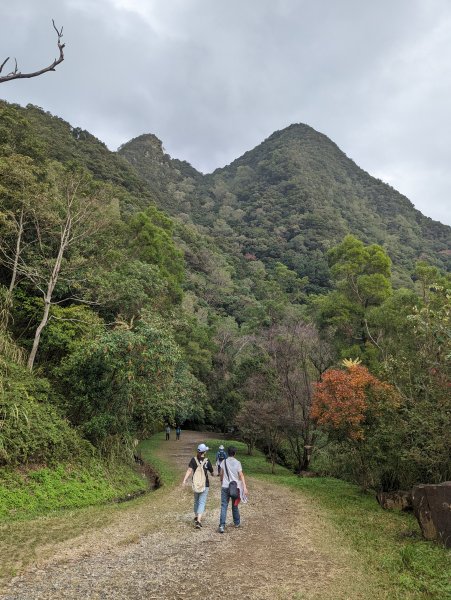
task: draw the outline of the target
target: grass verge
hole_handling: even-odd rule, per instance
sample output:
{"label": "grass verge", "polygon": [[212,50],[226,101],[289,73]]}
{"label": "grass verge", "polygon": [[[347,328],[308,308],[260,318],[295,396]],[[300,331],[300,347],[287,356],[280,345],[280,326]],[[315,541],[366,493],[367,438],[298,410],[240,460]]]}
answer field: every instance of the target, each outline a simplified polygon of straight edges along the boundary
{"label": "grass verge", "polygon": [[56,510],[80,508],[103,503],[145,491],[148,483],[128,465],[117,463],[106,464],[96,460],[83,465],[61,464],[53,468],[49,467],[18,471],[0,469],[0,522],[21,519],[29,519]]}
{"label": "grass verge", "polygon": [[[153,499],[154,494],[142,496],[134,501],[120,504],[110,501],[147,488],[147,483],[128,466],[111,464],[107,467],[97,463],[75,468],[70,465],[63,465],[55,469],[37,469],[27,474],[3,470],[0,474],[0,509],[3,516],[0,521],[0,586],[10,578],[23,571],[25,567],[39,559],[51,556],[55,545],[103,528],[117,522],[123,522],[123,517],[129,510],[138,511]],[[176,481],[176,477],[156,453],[161,440],[156,436],[144,443],[143,458],[156,466],[166,487]],[[139,525],[139,516],[136,521]]]}
{"label": "grass verge", "polygon": [[160,477],[160,485],[167,487],[173,486],[177,483],[179,476],[178,472],[175,468],[168,464],[167,459],[162,458],[165,454],[160,454],[162,442],[164,441],[165,433],[158,433],[140,443],[138,447],[138,451],[145,462],[150,463]]}
{"label": "grass verge", "polygon": [[271,474],[271,466],[262,453],[256,451],[254,456],[248,456],[246,444],[214,439],[206,442],[210,449],[210,453],[213,457],[220,444],[236,446],[245,474],[290,488],[305,495],[337,529],[342,540],[349,544],[360,556],[372,572],[376,572],[382,588],[390,600],[440,600],[451,599],[451,552],[437,544],[423,540],[415,516],[397,511],[384,511],[377,503],[373,495],[363,492],[355,485],[332,478],[299,478],[286,469],[276,465],[275,474]]}

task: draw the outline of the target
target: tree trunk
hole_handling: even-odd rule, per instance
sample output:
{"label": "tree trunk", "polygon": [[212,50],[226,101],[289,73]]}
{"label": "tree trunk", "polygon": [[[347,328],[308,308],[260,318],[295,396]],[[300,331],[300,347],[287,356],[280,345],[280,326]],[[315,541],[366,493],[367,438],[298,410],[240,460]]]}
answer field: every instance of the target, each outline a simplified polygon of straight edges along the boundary
{"label": "tree trunk", "polygon": [[274,455],[271,454],[270,461],[271,459],[271,473],[274,474],[275,472],[275,459]]}
{"label": "tree trunk", "polygon": [[12,273],[9,289],[9,292],[12,293],[16,284],[18,265],[20,254],[21,245],[23,232],[23,226],[24,210],[22,207],[19,223],[19,227],[16,244],[16,248],[14,258]]}
{"label": "tree trunk", "polygon": [[298,465],[298,469],[297,473],[304,469],[304,462],[303,458],[305,453],[305,448],[303,444],[301,449],[300,439],[297,435],[296,441],[296,453]]}
{"label": "tree trunk", "polygon": [[302,461],[301,471],[308,471],[310,463],[311,457],[311,448],[310,446],[306,446],[304,445]]}
{"label": "tree trunk", "polygon": [[303,468],[302,463],[302,452],[301,447],[299,441],[299,437],[296,433],[295,436],[295,440],[293,440],[290,436],[289,441],[290,445],[296,460],[295,474],[296,473],[300,473]]}
{"label": "tree trunk", "polygon": [[36,330],[32,348],[28,360],[27,366],[30,371],[32,371],[35,359],[39,346],[41,334],[48,321],[50,308],[53,294],[58,278],[60,271],[64,253],[69,243],[72,221],[70,214],[67,219],[61,235],[60,245],[53,269],[48,283],[47,292],[44,298],[44,312],[41,321]]}
{"label": "tree trunk", "polygon": [[27,366],[30,371],[32,371],[35,359],[39,345],[42,331],[48,322],[49,312],[51,304],[51,297],[49,298],[46,296],[45,300],[44,311],[41,321],[36,330],[34,339],[32,349],[29,356]]}

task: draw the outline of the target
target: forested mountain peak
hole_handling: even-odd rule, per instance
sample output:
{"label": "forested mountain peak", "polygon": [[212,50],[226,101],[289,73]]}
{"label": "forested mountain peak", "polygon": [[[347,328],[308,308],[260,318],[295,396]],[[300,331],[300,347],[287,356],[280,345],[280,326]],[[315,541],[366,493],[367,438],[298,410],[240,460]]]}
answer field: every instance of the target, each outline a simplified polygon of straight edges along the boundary
{"label": "forested mountain peak", "polygon": [[175,214],[180,212],[175,198],[177,189],[182,187],[184,178],[199,180],[203,176],[187,162],[173,159],[164,150],[162,141],[155,134],[147,133],[134,138],[119,147],[118,153],[134,166],[147,183],[156,202],[163,208]]}
{"label": "forested mountain peak", "polygon": [[267,263],[282,262],[302,277],[308,276],[312,291],[328,286],[328,271],[325,253],[348,233],[352,233],[367,243],[378,243],[386,248],[394,264],[395,284],[409,285],[414,262],[423,259],[446,269],[451,228],[421,214],[406,197],[362,169],[331,140],[308,125],[299,123],[275,132],[257,146],[226,166],[203,176],[188,164],[173,160],[164,152],[153,136],[136,138],[121,148],[120,153],[131,162],[149,184],[161,207],[175,215],[182,214],[213,235],[227,252],[240,256],[251,254]]}
{"label": "forested mountain peak", "polygon": [[325,135],[317,131],[309,125],[302,123],[294,123],[283,129],[274,131],[273,133],[254,148],[246,152],[240,157],[236,159],[229,165],[215,170],[215,173],[235,168],[241,165],[249,163],[262,156],[275,151],[288,152],[296,147],[299,152],[307,150],[310,154],[315,149],[324,151],[327,145],[331,146],[337,152],[343,154],[335,143]]}
{"label": "forested mountain peak", "polygon": [[[370,201],[370,208],[385,214],[414,211],[417,220],[424,218],[407,198],[380,180],[373,177],[361,168],[340,149],[337,144],[324,134],[303,123],[297,123],[275,132],[253,149],[247,152],[227,166],[216,170],[213,175],[233,176],[240,167],[249,167],[258,170],[259,174],[270,186],[282,181],[294,183],[293,178],[305,189],[315,186],[318,191],[325,185],[330,185],[332,189],[348,186],[355,186],[347,191],[349,196],[357,194]],[[370,198],[368,187],[376,187],[378,198]],[[326,199],[325,204],[331,203]]]}
{"label": "forested mountain peak", "polygon": [[160,166],[167,165],[170,170],[174,171],[173,176],[177,177],[181,175],[197,178],[201,178],[202,174],[186,161],[172,158],[165,150],[163,146],[163,142],[155,135],[151,133],[147,133],[136,137],[121,145],[118,150],[119,154],[127,158],[127,160],[133,164],[140,165],[142,169],[144,165],[148,165],[153,163]]}
{"label": "forested mountain peak", "polygon": [[130,148],[140,149],[141,152],[148,158],[156,160],[162,160],[169,157],[164,151],[162,141],[155,135],[151,133],[146,133],[130,140],[119,147],[119,152],[125,153]]}

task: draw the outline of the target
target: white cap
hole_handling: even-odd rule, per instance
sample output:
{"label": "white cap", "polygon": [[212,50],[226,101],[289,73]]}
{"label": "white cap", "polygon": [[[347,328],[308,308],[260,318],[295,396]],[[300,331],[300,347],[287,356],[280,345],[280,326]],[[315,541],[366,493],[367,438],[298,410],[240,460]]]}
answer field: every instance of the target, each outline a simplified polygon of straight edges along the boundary
{"label": "white cap", "polygon": [[223,450],[224,448],[223,444],[222,446],[221,444],[219,447],[219,450]]}
{"label": "white cap", "polygon": [[209,450],[209,448],[203,443],[199,445],[197,449],[199,453],[200,452],[205,452]]}

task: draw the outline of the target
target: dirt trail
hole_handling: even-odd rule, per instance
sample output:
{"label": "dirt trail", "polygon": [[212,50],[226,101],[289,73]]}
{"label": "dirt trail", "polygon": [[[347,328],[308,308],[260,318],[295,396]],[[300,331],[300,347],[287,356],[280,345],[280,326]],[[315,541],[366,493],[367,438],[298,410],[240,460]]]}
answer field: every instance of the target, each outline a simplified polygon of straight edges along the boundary
{"label": "dirt trail", "polygon": [[[57,545],[47,550],[47,559],[29,568],[25,574],[13,580],[0,598],[4,600],[68,600],[74,599],[161,600],[193,599],[212,600],[231,595],[239,600],[256,599],[350,600],[384,598],[377,592],[377,584],[364,570],[355,554],[341,544],[340,536],[325,520],[317,509],[299,493],[248,478],[249,504],[241,506],[242,528],[227,527],[224,535],[218,533],[220,487],[218,478],[212,478],[203,529],[195,530],[192,523],[192,493],[190,489],[179,487],[150,494],[137,506],[132,504],[107,527]],[[181,441],[172,440],[162,444],[161,452],[178,465],[181,478],[196,445],[203,438],[196,432],[183,432]]]}

